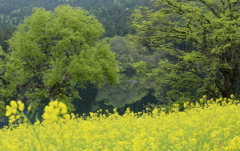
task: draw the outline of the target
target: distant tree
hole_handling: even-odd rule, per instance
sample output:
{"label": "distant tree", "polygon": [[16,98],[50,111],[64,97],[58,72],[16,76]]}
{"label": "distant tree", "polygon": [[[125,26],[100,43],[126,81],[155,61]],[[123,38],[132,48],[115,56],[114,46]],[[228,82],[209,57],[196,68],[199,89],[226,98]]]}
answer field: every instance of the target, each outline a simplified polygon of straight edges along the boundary
{"label": "distant tree", "polygon": [[11,37],[13,32],[14,32],[15,28],[14,26],[9,25],[7,26],[1,26],[0,29],[0,45],[1,45],[3,50],[7,50],[8,46],[7,40]]}
{"label": "distant tree", "polygon": [[30,101],[34,104],[41,100],[46,100],[50,101],[55,99],[59,99],[68,103],[72,100],[80,97],[77,88],[84,87],[84,82],[90,82],[100,87],[106,84],[115,84],[118,80],[118,68],[114,53],[110,51],[110,47],[105,40],[99,40],[105,30],[95,17],[91,16],[88,12],[83,10],[80,8],[74,8],[70,6],[58,6],[53,12],[40,8],[35,8],[33,14],[25,19],[23,24],[19,25],[17,30],[9,41],[10,51],[5,56],[6,63],[4,77],[8,83],[5,89],[10,96],[16,99],[24,99]]}
{"label": "distant tree", "polygon": [[216,95],[222,95],[222,97],[230,97],[230,94],[239,95],[240,91],[240,24],[240,0],[194,0],[152,0],[152,5],[149,7],[142,7],[136,10],[133,15],[133,25],[137,33],[139,43],[157,49],[162,52],[170,54],[167,58],[161,60],[157,68],[152,69],[152,74],[149,74],[149,78],[152,82],[154,87],[158,90],[159,96],[163,97],[167,100],[175,100],[191,98],[191,96],[199,96],[204,94],[208,94],[212,97],[219,97]]}

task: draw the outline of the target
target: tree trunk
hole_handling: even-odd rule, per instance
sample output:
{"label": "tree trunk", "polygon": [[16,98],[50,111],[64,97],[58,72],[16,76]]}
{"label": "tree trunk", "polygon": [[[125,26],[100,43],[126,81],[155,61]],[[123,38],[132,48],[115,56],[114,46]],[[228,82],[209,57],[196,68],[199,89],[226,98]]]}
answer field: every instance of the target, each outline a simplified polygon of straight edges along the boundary
{"label": "tree trunk", "polygon": [[238,94],[240,82],[240,70],[238,69],[239,67],[238,68],[228,69],[225,68],[221,68],[219,69],[223,77],[222,83],[216,82],[215,82],[220,91],[222,95],[222,97],[230,98],[231,95],[237,96]]}
{"label": "tree trunk", "polygon": [[60,88],[59,82],[58,84],[57,82],[56,84],[52,86],[49,90],[49,99],[50,101],[54,101],[57,94],[59,94]]}

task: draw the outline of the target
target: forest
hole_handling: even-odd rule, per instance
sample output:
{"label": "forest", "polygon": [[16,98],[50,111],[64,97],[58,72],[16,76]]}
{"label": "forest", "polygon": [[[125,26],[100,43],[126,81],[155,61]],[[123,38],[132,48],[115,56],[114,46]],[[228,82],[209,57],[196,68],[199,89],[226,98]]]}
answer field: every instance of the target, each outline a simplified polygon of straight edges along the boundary
{"label": "forest", "polygon": [[147,108],[163,107],[178,103],[182,104],[186,101],[194,103],[205,95],[208,99],[215,98],[240,98],[240,0],[225,1],[221,0],[198,0],[194,1],[184,0],[67,0],[0,0],[0,60],[0,98],[0,122],[6,125],[5,112],[5,105],[9,104],[11,100],[20,100],[27,104],[37,114],[42,114],[43,107],[53,100],[62,100],[72,113],[79,114],[94,112],[99,109],[110,110],[117,108],[118,112],[123,114],[128,106],[135,112],[142,111]]}

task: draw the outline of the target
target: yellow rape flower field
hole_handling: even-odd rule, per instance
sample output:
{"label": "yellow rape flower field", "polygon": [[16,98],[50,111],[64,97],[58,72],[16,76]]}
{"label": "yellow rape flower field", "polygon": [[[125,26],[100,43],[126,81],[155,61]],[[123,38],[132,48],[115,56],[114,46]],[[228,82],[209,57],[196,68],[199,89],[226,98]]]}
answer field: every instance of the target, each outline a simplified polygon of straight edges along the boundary
{"label": "yellow rape flower field", "polygon": [[[208,103],[202,104],[207,101],[202,99],[195,104],[184,103],[184,107],[187,108],[184,112],[180,112],[173,108],[172,112],[166,113],[161,109],[155,109],[151,112],[140,113],[136,114],[128,110],[121,117],[117,112],[107,115],[103,114],[91,113],[90,117],[84,118],[80,117],[76,118],[73,114],[67,114],[66,105],[57,101],[52,102],[45,108],[43,116],[43,123],[37,122],[32,126],[26,122],[17,126],[11,125],[0,130],[0,151],[36,151],[40,150],[51,151],[162,151],[172,151],[176,150],[183,151],[200,151],[217,150],[221,151],[225,150],[234,151],[240,150],[240,108],[239,101],[228,99],[207,100]],[[8,105],[6,114],[9,118],[9,121],[13,123],[25,117],[22,111],[24,106],[20,101]]]}

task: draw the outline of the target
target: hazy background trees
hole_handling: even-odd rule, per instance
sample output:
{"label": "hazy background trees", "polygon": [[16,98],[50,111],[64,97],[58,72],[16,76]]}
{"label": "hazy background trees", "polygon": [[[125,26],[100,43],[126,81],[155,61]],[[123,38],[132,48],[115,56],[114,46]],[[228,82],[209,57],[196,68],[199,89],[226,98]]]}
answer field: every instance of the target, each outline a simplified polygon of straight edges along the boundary
{"label": "hazy background trees", "polygon": [[16,28],[17,25],[23,21],[24,17],[31,15],[33,7],[42,7],[48,10],[52,10],[59,5],[66,4],[76,7],[81,7],[86,10],[88,10],[92,14],[98,18],[98,19],[103,25],[105,29],[109,29],[104,33],[104,36],[113,37],[111,36],[118,35],[123,36],[127,34],[132,34],[134,29],[129,28],[131,23],[129,17],[133,10],[134,9],[141,5],[144,5],[149,0],[120,0],[122,1],[114,0],[56,0],[20,0],[16,1],[14,0],[1,0],[0,11],[0,21],[1,29],[0,27],[1,37],[1,45],[5,44],[4,45],[4,51],[6,48],[6,43],[3,41],[9,39],[9,35],[13,32],[11,28]]}

